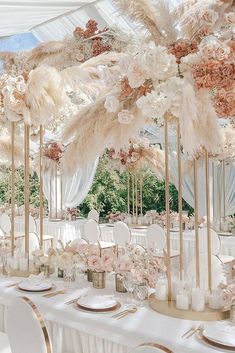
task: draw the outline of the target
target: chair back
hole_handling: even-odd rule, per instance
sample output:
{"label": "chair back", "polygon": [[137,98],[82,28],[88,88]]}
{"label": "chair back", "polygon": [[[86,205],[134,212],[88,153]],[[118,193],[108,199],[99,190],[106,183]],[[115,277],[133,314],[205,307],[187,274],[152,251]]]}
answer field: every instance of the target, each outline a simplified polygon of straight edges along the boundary
{"label": "chair back", "polygon": [[119,222],[115,222],[113,229],[113,240],[115,244],[120,246],[122,247],[126,247],[126,245],[130,243],[131,239],[131,235],[130,230],[127,225],[123,222],[121,221],[117,221]]}
{"label": "chair back", "polygon": [[98,224],[99,222],[99,213],[94,209],[92,209],[88,214],[87,220],[88,218],[88,220],[90,219],[95,220]]}
{"label": "chair back", "polygon": [[161,251],[163,250],[166,244],[166,239],[165,232],[163,228],[157,224],[153,224],[149,226],[147,230],[147,246],[148,248],[157,249]]}
{"label": "chair back", "polygon": [[145,343],[143,344],[142,344],[130,351],[130,353],[174,353],[173,351],[166,347],[160,344],[154,343]]}
{"label": "chair back", "polygon": [[[219,236],[213,229],[210,229],[211,237],[211,254],[214,255],[218,255],[220,252],[221,244]],[[199,230],[199,234],[200,244],[199,246],[201,255],[202,254],[206,254],[207,252],[207,228],[203,228]]]}
{"label": "chair back", "polygon": [[88,219],[84,225],[84,238],[90,243],[96,243],[99,241],[100,237],[100,229],[99,225],[95,220],[91,219]]}
{"label": "chair back", "polygon": [[14,300],[12,305],[8,307],[7,312],[6,329],[9,339],[10,346],[13,353],[53,353],[49,335],[43,318],[34,303],[29,299],[25,297],[19,297]]}
{"label": "chair back", "polygon": [[4,212],[0,217],[0,227],[4,234],[6,235],[10,235],[11,229],[11,220],[8,214]]}
{"label": "chair back", "polygon": [[33,215],[29,214],[29,232],[32,233],[36,233],[37,235],[37,225],[35,219],[31,216]]}
{"label": "chair back", "polygon": [[30,260],[33,259],[32,252],[36,249],[40,247],[40,244],[39,239],[36,233],[31,233],[33,232],[29,233],[29,256]]}

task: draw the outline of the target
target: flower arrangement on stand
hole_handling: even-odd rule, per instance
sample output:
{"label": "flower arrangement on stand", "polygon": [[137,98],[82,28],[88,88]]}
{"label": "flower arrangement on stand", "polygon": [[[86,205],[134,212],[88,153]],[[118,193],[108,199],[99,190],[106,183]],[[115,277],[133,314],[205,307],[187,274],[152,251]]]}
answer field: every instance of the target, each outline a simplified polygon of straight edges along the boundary
{"label": "flower arrangement on stand", "polygon": [[72,208],[67,208],[67,213],[70,220],[75,221],[76,221],[77,217],[79,217],[80,213],[79,209],[78,209],[74,207]]}

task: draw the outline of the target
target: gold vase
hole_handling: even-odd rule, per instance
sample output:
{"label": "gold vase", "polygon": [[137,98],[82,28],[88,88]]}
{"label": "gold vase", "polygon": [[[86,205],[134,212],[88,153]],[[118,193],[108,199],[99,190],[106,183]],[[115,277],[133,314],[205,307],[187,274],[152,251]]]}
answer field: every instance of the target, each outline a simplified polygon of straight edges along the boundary
{"label": "gold vase", "polygon": [[115,273],[115,287],[117,292],[126,293],[127,291],[124,286],[123,283],[123,275],[117,273],[116,275]]}
{"label": "gold vase", "polygon": [[87,280],[88,282],[92,282],[93,280],[93,274],[92,270],[88,269],[87,270]]}
{"label": "gold vase", "polygon": [[93,278],[93,287],[97,289],[104,289],[106,284],[106,272],[93,272],[92,276]]}

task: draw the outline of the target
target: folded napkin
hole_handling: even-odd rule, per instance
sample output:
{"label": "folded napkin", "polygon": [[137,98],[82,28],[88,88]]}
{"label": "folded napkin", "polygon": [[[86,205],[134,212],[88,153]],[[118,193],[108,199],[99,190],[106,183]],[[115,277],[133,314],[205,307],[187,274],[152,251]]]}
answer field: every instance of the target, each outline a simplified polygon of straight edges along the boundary
{"label": "folded napkin", "polygon": [[40,284],[43,280],[45,283],[45,276],[43,272],[38,275],[35,275],[31,274],[28,278],[23,281],[25,282],[29,282],[35,284]]}

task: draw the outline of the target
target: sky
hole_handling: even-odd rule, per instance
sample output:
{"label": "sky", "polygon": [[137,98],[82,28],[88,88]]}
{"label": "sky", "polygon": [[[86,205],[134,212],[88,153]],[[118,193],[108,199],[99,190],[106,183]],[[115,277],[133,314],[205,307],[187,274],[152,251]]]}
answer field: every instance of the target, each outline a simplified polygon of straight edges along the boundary
{"label": "sky", "polygon": [[31,49],[36,46],[39,42],[31,33],[22,33],[24,34],[19,34],[11,36],[6,38],[0,39],[0,51],[13,51],[15,52],[23,50]]}

